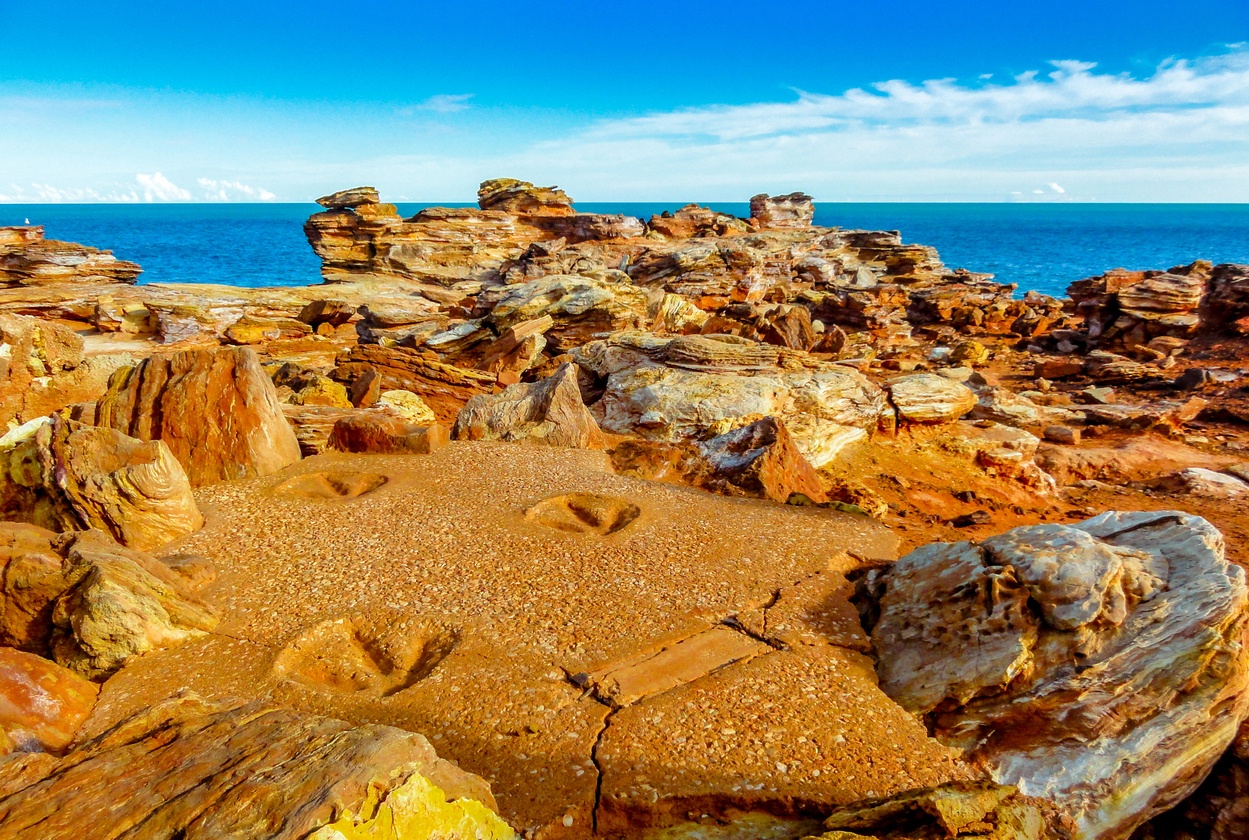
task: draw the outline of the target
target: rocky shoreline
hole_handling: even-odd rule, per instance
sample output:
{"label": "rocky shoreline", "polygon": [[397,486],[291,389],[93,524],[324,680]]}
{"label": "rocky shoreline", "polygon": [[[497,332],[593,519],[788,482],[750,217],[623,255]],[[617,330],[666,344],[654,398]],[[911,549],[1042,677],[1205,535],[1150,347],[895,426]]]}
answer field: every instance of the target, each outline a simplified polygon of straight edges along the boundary
{"label": "rocky shoreline", "polygon": [[815,227],[809,195],[755,196],[745,220],[693,205],[649,219],[578,212],[564,191],[501,178],[481,184],[478,209],[428,208],[406,220],[370,186],[330,194],[304,226],[326,282],[296,289],[134,284],[141,268],[86,246],[44,240],[41,228],[0,228],[0,753],[0,837],[75,837],[88,819],[106,837],[750,837],[1229,839],[1249,833],[1243,795],[1249,711],[1249,377],[1249,267],[1201,262],[1155,271],[1108,271],[1053,299],[943,264],[933,248],[904,243],[898,232]]}

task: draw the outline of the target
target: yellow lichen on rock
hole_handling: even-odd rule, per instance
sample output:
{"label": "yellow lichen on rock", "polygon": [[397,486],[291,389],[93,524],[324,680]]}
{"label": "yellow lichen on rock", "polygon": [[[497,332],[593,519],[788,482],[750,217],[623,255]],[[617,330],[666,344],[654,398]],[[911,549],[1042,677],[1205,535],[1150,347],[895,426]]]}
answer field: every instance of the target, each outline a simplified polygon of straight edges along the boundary
{"label": "yellow lichen on rock", "polygon": [[415,771],[404,783],[385,794],[375,787],[357,815],[349,813],[312,833],[306,840],[445,840],[456,838],[472,838],[476,840],[511,840],[516,834],[504,821],[482,803],[472,799],[447,800],[443,790]]}

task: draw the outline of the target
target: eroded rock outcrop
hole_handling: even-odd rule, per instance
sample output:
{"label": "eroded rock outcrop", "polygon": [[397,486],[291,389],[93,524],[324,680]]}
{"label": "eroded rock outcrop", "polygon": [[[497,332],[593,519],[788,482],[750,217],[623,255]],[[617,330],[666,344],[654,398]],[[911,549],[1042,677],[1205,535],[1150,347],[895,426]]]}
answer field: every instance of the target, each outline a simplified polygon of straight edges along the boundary
{"label": "eroded rock outcrop", "polygon": [[543,443],[548,445],[602,450],[605,442],[602,431],[582,400],[576,365],[564,364],[550,378],[534,384],[523,383],[510,386],[498,394],[477,396],[469,400],[457,418],[452,433],[453,438],[463,440],[496,440]]}
{"label": "eroded rock outcrop", "polygon": [[30,837],[32,831],[48,839],[81,837],[84,824],[99,836],[119,836],[137,826],[150,837],[265,837],[277,840],[432,837],[480,840],[510,840],[514,832],[493,812],[494,802],[487,783],[442,759],[422,736],[386,726],[352,724],[257,703],[239,706],[208,703],[193,695],[184,695],[138,713],[59,759],[44,754],[9,757],[0,784],[0,838]]}
{"label": "eroded rock outcrop", "polygon": [[1249,710],[1249,653],[1241,643],[1249,618],[1244,572],[1224,559],[1223,537],[1206,521],[1184,513],[1106,513],[1074,526],[1046,525],[1021,527],[980,543],[930,544],[900,559],[880,580],[879,619],[871,632],[883,689],[906,708],[923,717],[936,736],[984,764],[1000,783],[1017,785],[1024,793],[1053,800],[1075,817],[1082,838],[1124,838],[1150,817],[1176,804],[1193,791],[1227,747]]}
{"label": "eroded rock outcrop", "polygon": [[123,666],[131,657],[178,644],[212,630],[218,622],[217,613],[195,595],[211,566],[202,561],[191,564],[186,557],[161,559],[121,547],[100,531],[86,531],[58,536],[34,526],[0,522],[0,581],[0,643],[51,657],[69,669],[92,679],[104,678]]}
{"label": "eroded rock outcrop", "polygon": [[117,259],[111,252],[73,243],[45,239],[43,226],[19,226],[15,227],[0,227],[0,286],[34,286],[80,282],[103,283],[134,283],[142,270],[136,263]]}
{"label": "eroded rock outcrop", "polygon": [[605,393],[591,408],[605,430],[659,440],[708,439],[768,416],[783,420],[806,459],[817,468],[831,461],[844,446],[866,438],[890,412],[883,391],[852,368],[822,362],[804,354],[729,336],[694,336],[665,339],[638,333],[625,333],[581,346],[574,355],[578,363],[604,381]]}
{"label": "eroded rock outcrop", "polygon": [[152,550],[199,528],[204,523],[193,497],[186,473],[162,441],[139,441],[112,429],[89,426],[55,417],[34,420],[0,438],[0,516],[6,519],[24,521],[56,531],[100,529],[125,545],[140,550]]}
{"label": "eroded rock outcrop", "polygon": [[185,469],[193,487],[220,481],[270,474],[300,459],[299,442],[282,412],[274,384],[260,364],[255,352],[247,348],[223,348],[215,350],[191,350],[153,355],[134,367],[121,370],[110,380],[109,389],[96,406],[97,423],[145,441],[161,440]]}

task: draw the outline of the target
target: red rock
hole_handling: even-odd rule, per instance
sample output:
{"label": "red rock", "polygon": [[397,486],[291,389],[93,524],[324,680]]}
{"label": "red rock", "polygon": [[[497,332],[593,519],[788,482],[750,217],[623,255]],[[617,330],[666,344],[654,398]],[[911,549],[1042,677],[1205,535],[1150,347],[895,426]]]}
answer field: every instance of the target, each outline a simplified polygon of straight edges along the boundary
{"label": "red rock", "polygon": [[712,469],[703,486],[726,495],[749,495],[784,502],[799,493],[818,504],[827,498],[814,469],[800,451],[793,438],[780,420],[773,417],[766,417],[753,423],[700,444],[699,448]]}
{"label": "red rock", "polygon": [[605,446],[603,433],[582,400],[576,364],[565,364],[550,378],[537,383],[523,383],[510,386],[498,394],[478,396],[469,401],[457,417],[451,436],[457,440],[500,440],[516,442],[523,441],[578,448],[601,449]]}

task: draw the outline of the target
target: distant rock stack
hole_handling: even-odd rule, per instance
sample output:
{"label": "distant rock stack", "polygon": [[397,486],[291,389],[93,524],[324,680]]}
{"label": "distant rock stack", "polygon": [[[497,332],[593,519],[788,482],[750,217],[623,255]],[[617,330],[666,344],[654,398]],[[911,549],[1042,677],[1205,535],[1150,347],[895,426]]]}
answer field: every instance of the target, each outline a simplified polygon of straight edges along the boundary
{"label": "distant rock stack", "polygon": [[134,284],[142,270],[138,264],[118,259],[109,251],[73,243],[45,239],[43,226],[22,226],[0,227],[0,288],[47,285],[64,283],[87,282]]}
{"label": "distant rock stack", "polygon": [[795,192],[787,195],[771,196],[762,193],[750,199],[750,215],[762,228],[781,229],[798,229],[811,227],[813,221],[815,209],[812,196],[801,192]]}

